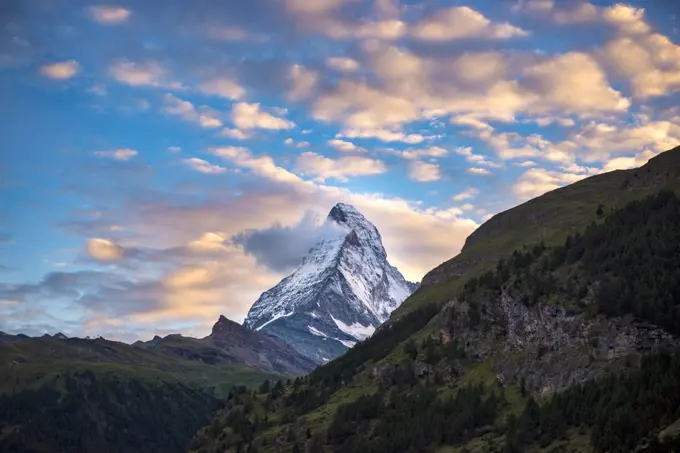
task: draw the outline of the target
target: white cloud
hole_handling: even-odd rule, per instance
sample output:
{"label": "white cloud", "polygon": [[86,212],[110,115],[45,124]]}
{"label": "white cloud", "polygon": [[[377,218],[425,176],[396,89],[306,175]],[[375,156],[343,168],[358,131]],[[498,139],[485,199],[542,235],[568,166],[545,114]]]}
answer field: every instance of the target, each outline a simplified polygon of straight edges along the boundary
{"label": "white cloud", "polygon": [[267,112],[261,110],[259,103],[249,103],[241,102],[234,105],[231,114],[231,119],[235,126],[240,129],[250,130],[255,128],[275,130],[289,129],[295,127],[294,123],[285,119],[277,117]]}
{"label": "white cloud", "polygon": [[638,153],[631,157],[621,157],[613,158],[606,163],[603,170],[606,172],[640,167],[644,165],[652,158],[660,153],[650,150],[645,150],[639,153]]}
{"label": "white cloud", "polygon": [[127,60],[118,60],[109,66],[109,74],[116,80],[121,83],[132,86],[141,86],[164,87],[175,89],[183,88],[180,83],[167,80],[167,71],[156,62],[152,61],[142,62],[134,62]]}
{"label": "white cloud", "polygon": [[40,69],[41,74],[46,77],[57,80],[64,80],[72,78],[80,72],[80,64],[75,60],[68,60],[66,61],[44,65]]}
{"label": "white cloud", "polygon": [[96,260],[104,262],[116,261],[122,259],[124,255],[124,248],[109,239],[96,238],[92,238],[87,241],[86,250],[90,257],[94,258]]}
{"label": "white cloud", "polygon": [[309,147],[310,143],[306,141],[296,141],[290,137],[284,140],[284,144],[287,146],[294,147],[300,149],[305,149]]}
{"label": "white cloud", "polygon": [[365,152],[366,150],[362,148],[357,146],[353,143],[348,141],[337,139],[332,139],[328,141],[329,145],[335,149],[342,152]]}
{"label": "white cloud", "polygon": [[406,23],[399,20],[384,20],[382,21],[373,21],[349,22],[333,21],[329,22],[322,30],[325,35],[334,39],[360,39],[395,40],[401,38],[406,34],[408,27]]}
{"label": "white cloud", "polygon": [[473,163],[478,165],[482,165],[492,167],[498,167],[499,165],[485,157],[485,156],[473,153],[472,148],[470,147],[459,147],[454,151],[458,154],[464,156],[467,162]]}
{"label": "white cloud", "polygon": [[470,174],[487,176],[493,174],[488,169],[476,167],[472,167],[465,170]]}
{"label": "white cloud", "polygon": [[588,174],[578,174],[557,172],[539,168],[531,168],[524,173],[513,187],[515,194],[521,199],[527,199],[536,197],[565,185],[574,183],[588,176]]}
{"label": "white cloud", "polygon": [[[577,52],[569,52],[544,61],[529,67],[525,70],[526,84],[532,88],[540,98],[540,102],[535,102],[530,110],[539,113],[558,110],[562,113],[570,113],[608,111],[626,111],[631,105],[630,101],[609,85],[606,75],[595,59],[588,54]],[[578,97],[573,95],[579,93]]]}
{"label": "white cloud", "polygon": [[225,128],[220,131],[219,135],[225,137],[231,138],[237,140],[246,140],[252,138],[252,132],[233,128]]}
{"label": "white cloud", "polygon": [[527,36],[527,32],[506,22],[495,24],[479,12],[466,6],[442,9],[417,23],[411,28],[411,34],[418,39],[426,41],[451,41],[469,38],[492,39],[506,39],[518,36]]}
{"label": "white cloud", "polygon": [[384,163],[378,160],[359,156],[345,156],[334,160],[312,152],[304,152],[297,158],[295,169],[303,175],[310,175],[317,181],[322,182],[328,179],[334,179],[344,182],[348,181],[349,177],[358,176],[374,175],[386,172],[387,168]]}
{"label": "white cloud", "polygon": [[427,138],[420,134],[404,133],[404,131],[383,129],[354,129],[350,128],[344,130],[337,135],[337,137],[352,138],[373,138],[385,142],[401,142],[409,144],[417,144],[422,142]]}
{"label": "white cloud", "polygon": [[416,160],[409,162],[408,168],[408,175],[411,180],[422,182],[432,182],[441,179],[441,173],[439,165]]}
{"label": "white cloud", "polygon": [[304,186],[305,182],[300,177],[289,171],[276,165],[273,159],[269,156],[254,156],[246,147],[240,147],[228,146],[211,149],[211,153],[239,167],[250,169],[256,175],[274,182],[283,183],[298,183]]}
{"label": "white cloud", "polygon": [[198,158],[193,157],[193,158],[182,159],[182,163],[195,170],[201,173],[208,174],[221,174],[227,171],[226,168],[221,166],[212,164],[205,160]]}
{"label": "white cloud", "polygon": [[105,151],[96,151],[94,154],[98,156],[113,159],[119,161],[127,161],[138,155],[138,151],[133,149],[125,148],[113,150]]}
{"label": "white cloud", "polygon": [[204,82],[201,86],[201,90],[205,93],[220,96],[232,100],[240,100],[245,94],[245,89],[235,81],[229,78],[224,77],[220,77]]}
{"label": "white cloud", "polygon": [[202,128],[211,129],[217,128],[222,126],[222,121],[218,118],[219,113],[208,107],[201,107],[197,110],[191,102],[183,100],[169,93],[164,95],[164,106],[163,111],[168,114],[179,116],[186,121],[199,124]]}
{"label": "white cloud", "polygon": [[329,57],[326,61],[327,67],[343,72],[356,72],[359,68],[359,63],[355,60],[351,58],[345,57]]}
{"label": "white cloud", "polygon": [[170,152],[177,153],[181,152],[181,147],[175,146],[170,146],[166,149]]}
{"label": "white cloud", "polygon": [[634,94],[637,98],[643,99],[665,95],[680,89],[680,47],[674,43],[667,37],[657,33],[651,34],[618,37],[606,43],[600,53],[601,58],[618,74],[628,79]]}
{"label": "white cloud", "polygon": [[103,24],[112,25],[119,24],[127,21],[131,15],[131,11],[120,6],[108,5],[99,5],[97,6],[93,6],[88,9],[90,17],[94,20]]}
{"label": "white cloud", "polygon": [[457,201],[462,201],[466,200],[471,199],[477,196],[480,192],[478,189],[472,187],[468,187],[468,188],[461,192],[453,196],[452,195],[452,200]]}
{"label": "white cloud", "polygon": [[305,100],[312,96],[319,80],[319,74],[315,71],[300,65],[291,65],[288,73],[289,87],[287,94],[287,98],[295,102]]}
{"label": "white cloud", "polygon": [[410,160],[414,160],[419,159],[425,157],[434,157],[432,158],[444,157],[448,154],[447,150],[438,146],[429,146],[431,147],[420,149],[414,149],[406,150],[398,152],[399,155],[404,158]]}

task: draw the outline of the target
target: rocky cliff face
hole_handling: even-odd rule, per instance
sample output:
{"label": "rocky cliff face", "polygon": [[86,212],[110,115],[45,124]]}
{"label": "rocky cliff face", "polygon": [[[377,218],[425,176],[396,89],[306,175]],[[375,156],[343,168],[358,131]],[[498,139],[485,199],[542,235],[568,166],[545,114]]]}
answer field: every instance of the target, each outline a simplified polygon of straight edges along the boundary
{"label": "rocky cliff face", "polygon": [[389,264],[378,230],[354,207],[344,204],[338,204],[330,211],[327,222],[335,228],[337,234],[318,243],[308,254],[297,269],[273,288],[263,293],[250,310],[244,324],[247,328],[272,334],[290,344],[299,352],[319,364],[329,361],[372,334],[376,327],[385,321],[393,310],[416,289],[417,285],[406,281],[399,271]]}
{"label": "rocky cliff face", "polygon": [[504,291],[500,297],[478,301],[479,318],[472,322],[471,307],[467,302],[452,300],[445,307],[440,316],[437,334],[444,344],[454,338],[465,351],[466,356],[476,361],[490,361],[498,379],[504,385],[523,384],[527,390],[538,396],[559,392],[574,384],[597,378],[614,369],[638,367],[641,355],[656,350],[677,348],[678,342],[670,334],[655,326],[620,317],[590,316],[583,312],[576,313],[544,303],[531,307]]}

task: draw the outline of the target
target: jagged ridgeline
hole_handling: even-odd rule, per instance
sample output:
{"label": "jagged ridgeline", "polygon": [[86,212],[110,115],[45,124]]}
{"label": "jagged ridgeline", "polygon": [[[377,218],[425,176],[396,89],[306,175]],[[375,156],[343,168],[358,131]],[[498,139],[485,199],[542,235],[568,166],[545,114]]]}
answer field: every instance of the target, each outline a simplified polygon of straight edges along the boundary
{"label": "jagged ridgeline", "polygon": [[[680,446],[680,356],[677,339],[680,329],[680,147],[655,158],[643,168],[600,175],[553,192],[500,215],[474,232],[460,256],[434,270],[384,327],[339,358],[286,386],[282,383],[253,392],[235,392],[210,425],[200,431],[191,448],[197,452],[324,452],[601,451],[672,451]],[[527,219],[522,227],[517,212]]]}

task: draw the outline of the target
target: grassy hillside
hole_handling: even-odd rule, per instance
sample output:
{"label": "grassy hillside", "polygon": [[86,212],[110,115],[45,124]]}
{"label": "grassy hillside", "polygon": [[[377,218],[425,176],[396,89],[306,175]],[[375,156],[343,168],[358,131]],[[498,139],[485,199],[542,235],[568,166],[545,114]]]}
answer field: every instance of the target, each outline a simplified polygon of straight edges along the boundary
{"label": "grassy hillside", "polygon": [[0,345],[0,452],[35,452],[184,452],[196,429],[206,423],[221,401],[234,386],[256,386],[266,379],[280,379],[280,375],[265,373],[243,365],[226,361],[212,365],[198,361],[186,360],[143,348],[101,339],[59,339],[46,337],[27,339]]}
{"label": "grassy hillside", "polygon": [[[680,253],[680,201],[670,192],[644,199],[664,188],[679,188],[680,148],[659,157],[640,170],[601,175],[541,197],[504,214],[472,235],[464,252],[439,271],[440,279],[433,279],[406,302],[408,307],[377,333],[336,360],[276,392],[245,392],[232,398],[225,409],[196,437],[192,452],[306,452],[621,451],[662,451],[678,440],[658,433],[667,433],[679,417],[680,357],[676,352],[680,299],[677,270]],[[536,216],[531,222],[513,223],[531,212]],[[549,205],[553,203],[565,203],[563,211]],[[642,198],[642,202],[630,205],[625,202]]]}
{"label": "grassy hillside", "polygon": [[548,245],[561,244],[567,236],[585,228],[592,222],[601,220],[608,213],[634,200],[641,199],[662,189],[670,189],[680,193],[680,146],[653,158],[644,166],[636,169],[616,171],[591,177],[562,188],[552,191],[493,217],[469,236],[460,254],[429,272],[423,279],[421,288],[401,305],[391,316],[395,319],[425,303],[437,300],[441,301],[461,288],[466,279],[494,266],[499,259],[524,246],[531,246],[542,242]]}

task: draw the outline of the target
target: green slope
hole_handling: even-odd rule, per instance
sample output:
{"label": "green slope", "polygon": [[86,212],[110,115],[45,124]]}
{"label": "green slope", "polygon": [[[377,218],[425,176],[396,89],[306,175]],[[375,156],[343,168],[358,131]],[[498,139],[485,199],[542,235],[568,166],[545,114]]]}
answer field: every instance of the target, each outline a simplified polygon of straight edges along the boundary
{"label": "green slope", "polygon": [[467,278],[490,268],[501,258],[520,248],[537,244],[543,241],[547,245],[561,244],[568,235],[582,230],[592,222],[601,219],[602,215],[598,215],[599,207],[604,215],[634,200],[640,199],[666,188],[680,192],[680,146],[653,158],[644,166],[636,169],[616,171],[591,177],[565,187],[555,190],[494,216],[469,236],[460,254],[429,272],[423,279],[421,288],[401,305],[391,316],[395,319],[425,303],[442,299],[458,290]]}
{"label": "green slope", "polygon": [[[370,339],[276,394],[243,394],[231,400],[209,426],[200,431],[191,449],[199,453],[247,451],[283,452],[492,451],[628,451],[647,444],[649,452],[671,447],[655,445],[657,434],[679,418],[680,356],[672,351],[678,346],[680,290],[677,286],[680,250],[680,201],[669,192],[654,198],[644,198],[668,188],[677,191],[680,186],[680,147],[656,158],[642,169],[601,175],[545,195],[495,217],[471,236],[462,254],[431,273],[424,287],[405,302],[406,307]],[[645,420],[632,426],[623,422],[625,414]],[[617,414],[617,427],[608,422],[608,413]],[[629,201],[643,198],[644,202],[631,205]]]}
{"label": "green slope", "polygon": [[80,339],[33,338],[0,345],[0,451],[33,452],[184,452],[196,429],[205,424],[224,396],[235,386],[256,386],[266,379],[280,379],[280,375],[266,373],[235,363],[223,362],[212,365],[198,361],[186,360],[144,348],[101,339],[88,340]]}

